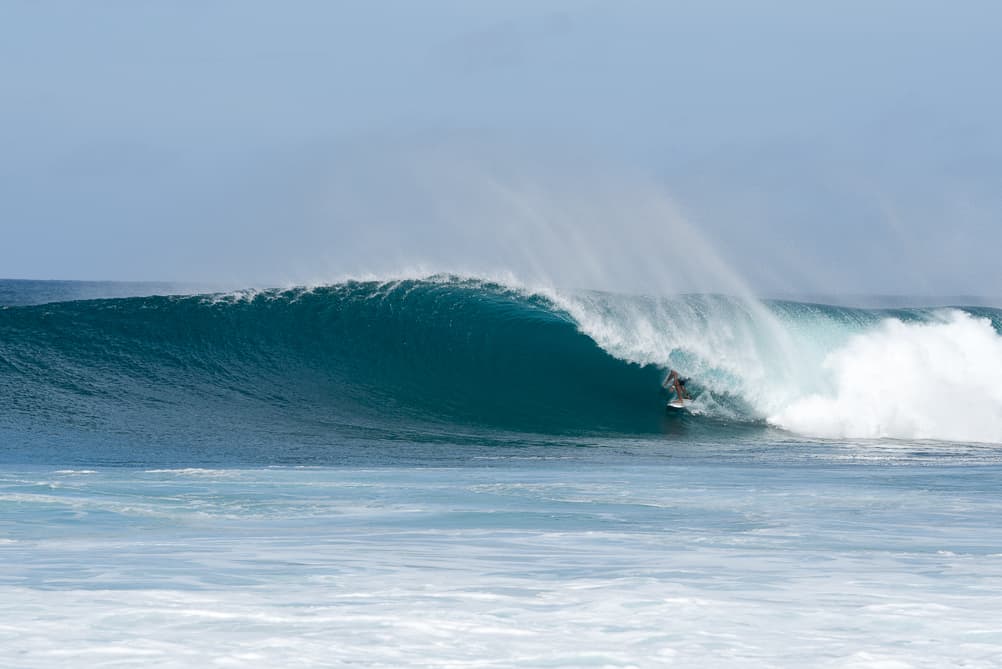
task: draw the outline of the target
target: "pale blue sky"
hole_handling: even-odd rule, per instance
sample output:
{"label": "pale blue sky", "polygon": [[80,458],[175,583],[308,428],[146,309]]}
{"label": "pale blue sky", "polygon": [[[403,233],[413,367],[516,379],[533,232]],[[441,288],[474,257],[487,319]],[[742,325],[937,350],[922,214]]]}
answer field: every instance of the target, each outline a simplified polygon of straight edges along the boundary
{"label": "pale blue sky", "polygon": [[[382,272],[408,265],[520,270],[528,262],[511,243],[498,252],[495,220],[509,210],[466,192],[462,225],[440,221],[442,199],[483,178],[550,187],[554,173],[588,164],[587,174],[548,199],[587,202],[595,179],[642,180],[664,193],[740,275],[760,292],[815,291],[1002,294],[1002,173],[1000,4],[989,2],[291,2],[119,1],[39,2],[13,0],[0,4],[0,277],[265,282],[316,280],[353,272]],[[423,160],[445,156],[470,179],[429,185]],[[600,206],[614,229],[632,214],[605,201]],[[599,234],[593,245],[612,257],[637,251],[610,248]],[[620,271],[609,287],[634,288]],[[572,282],[590,280],[555,270]]]}

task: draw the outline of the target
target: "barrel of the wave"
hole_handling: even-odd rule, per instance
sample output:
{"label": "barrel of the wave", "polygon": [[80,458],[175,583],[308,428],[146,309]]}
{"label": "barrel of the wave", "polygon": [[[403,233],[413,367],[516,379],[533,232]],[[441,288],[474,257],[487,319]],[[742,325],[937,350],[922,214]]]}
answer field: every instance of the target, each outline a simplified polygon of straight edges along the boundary
{"label": "barrel of the wave", "polygon": [[484,281],[446,277],[385,282],[347,282],[321,287],[176,297],[159,296],[63,302],[9,308],[0,313],[0,365],[9,363],[0,377],[0,391],[15,399],[7,408],[7,418],[26,434],[53,420],[71,431],[87,425],[145,444],[150,425],[157,425],[164,439],[189,444],[192,434],[244,434],[248,443],[276,434],[302,434],[319,441],[334,433],[377,434],[402,430],[440,430],[445,423],[533,433],[597,432],[648,433],[660,431],[659,399],[648,391],[662,374],[654,365],[635,365],[607,353],[547,296]]}

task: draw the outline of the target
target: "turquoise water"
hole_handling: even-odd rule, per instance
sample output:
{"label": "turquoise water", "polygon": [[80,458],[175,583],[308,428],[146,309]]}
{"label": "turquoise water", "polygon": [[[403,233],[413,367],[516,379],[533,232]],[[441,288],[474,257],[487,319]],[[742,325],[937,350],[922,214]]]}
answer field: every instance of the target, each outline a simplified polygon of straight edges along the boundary
{"label": "turquoise water", "polygon": [[[653,297],[558,291],[450,277],[391,282],[354,282],[314,288],[181,297],[133,297],[75,301],[57,291],[4,286],[21,296],[0,311],[0,659],[4,666],[367,666],[992,667],[1002,663],[1002,423],[1000,311],[988,307],[860,309],[795,302],[753,302],[715,296]],[[669,364],[692,378],[693,413],[667,413],[660,382]],[[940,391],[955,399],[949,412],[938,411]]]}

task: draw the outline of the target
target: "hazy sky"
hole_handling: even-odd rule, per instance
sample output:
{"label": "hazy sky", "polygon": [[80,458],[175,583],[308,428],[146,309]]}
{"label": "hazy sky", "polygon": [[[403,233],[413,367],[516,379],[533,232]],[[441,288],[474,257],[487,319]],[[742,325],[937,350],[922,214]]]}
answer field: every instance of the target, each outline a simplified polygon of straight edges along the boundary
{"label": "hazy sky", "polygon": [[687,287],[649,269],[669,265],[697,275],[710,255],[758,292],[1002,293],[1002,95],[997,64],[1002,63],[1002,6],[995,2],[463,2],[46,1],[0,2],[0,277],[216,281],[254,283],[325,280],[349,273],[430,268],[547,273],[564,282],[623,289]]}

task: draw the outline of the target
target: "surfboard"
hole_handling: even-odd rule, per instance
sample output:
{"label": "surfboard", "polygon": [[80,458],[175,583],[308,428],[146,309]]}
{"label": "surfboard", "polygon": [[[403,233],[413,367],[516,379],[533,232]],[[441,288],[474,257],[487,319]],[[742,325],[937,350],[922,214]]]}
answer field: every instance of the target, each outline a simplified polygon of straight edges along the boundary
{"label": "surfboard", "polygon": [[677,399],[670,401],[666,404],[666,408],[671,409],[684,409],[686,406],[683,401]]}

